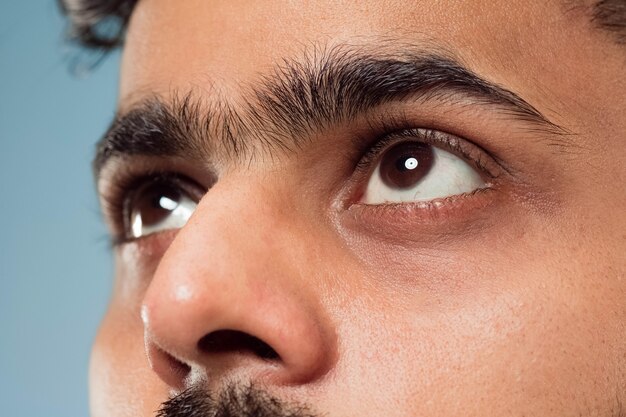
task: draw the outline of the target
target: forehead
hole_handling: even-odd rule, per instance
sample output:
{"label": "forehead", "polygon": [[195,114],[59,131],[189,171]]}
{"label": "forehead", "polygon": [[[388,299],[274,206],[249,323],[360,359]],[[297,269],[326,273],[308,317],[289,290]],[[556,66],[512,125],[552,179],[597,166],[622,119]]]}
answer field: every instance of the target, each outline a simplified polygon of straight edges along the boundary
{"label": "forehead", "polygon": [[236,95],[239,85],[269,71],[283,59],[301,56],[305,51],[345,44],[367,47],[383,44],[419,46],[436,45],[452,52],[478,72],[489,75],[494,82],[505,81],[510,87],[523,82],[525,77],[518,69],[522,66],[526,75],[546,57],[552,56],[572,37],[580,38],[580,25],[572,24],[573,15],[566,12],[560,2],[520,1],[495,2],[491,1],[359,1],[263,1],[145,0],[139,3],[130,24],[122,70],[121,98],[123,102],[144,91],[165,93],[172,88],[219,88],[219,94]]}

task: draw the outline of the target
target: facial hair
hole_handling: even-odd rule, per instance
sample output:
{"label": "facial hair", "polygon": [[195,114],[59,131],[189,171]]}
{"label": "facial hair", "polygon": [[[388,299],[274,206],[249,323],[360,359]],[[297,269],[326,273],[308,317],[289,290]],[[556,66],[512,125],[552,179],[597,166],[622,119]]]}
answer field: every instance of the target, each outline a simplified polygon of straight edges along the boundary
{"label": "facial hair", "polygon": [[304,406],[285,403],[252,386],[230,385],[217,396],[211,394],[199,387],[193,387],[182,392],[164,403],[157,413],[157,417],[317,417]]}

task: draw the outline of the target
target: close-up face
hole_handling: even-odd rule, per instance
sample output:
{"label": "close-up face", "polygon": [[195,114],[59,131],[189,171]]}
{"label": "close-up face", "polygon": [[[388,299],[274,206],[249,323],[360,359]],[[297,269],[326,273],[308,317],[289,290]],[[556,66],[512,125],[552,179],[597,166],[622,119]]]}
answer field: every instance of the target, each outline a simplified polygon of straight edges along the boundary
{"label": "close-up face", "polygon": [[111,301],[94,344],[90,368],[90,402],[93,416],[399,416],[626,416],[626,187],[626,41],[617,33],[599,28],[592,1],[294,1],[140,0],[133,9],[124,42],[117,116],[99,145],[94,165],[104,216],[114,243],[115,276]]}

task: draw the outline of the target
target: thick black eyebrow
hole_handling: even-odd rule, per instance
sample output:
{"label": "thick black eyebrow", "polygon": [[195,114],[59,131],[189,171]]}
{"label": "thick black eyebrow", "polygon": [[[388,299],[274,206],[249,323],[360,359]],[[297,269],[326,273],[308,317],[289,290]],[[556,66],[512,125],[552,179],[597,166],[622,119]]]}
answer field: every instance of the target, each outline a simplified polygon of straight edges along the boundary
{"label": "thick black eyebrow", "polygon": [[300,61],[286,60],[270,75],[262,77],[258,83],[250,87],[243,104],[236,107],[226,100],[208,100],[191,93],[165,101],[157,97],[148,99],[122,115],[118,115],[98,145],[94,162],[94,170],[97,177],[107,161],[114,156],[136,155],[161,156],[200,156],[217,143],[232,154],[243,155],[255,144],[268,150],[297,148],[311,133],[333,124],[353,118],[385,103],[411,98],[466,102],[468,99],[479,104],[496,106],[500,111],[531,126],[530,128],[554,134],[564,133],[563,129],[552,122],[515,93],[482,78],[462,65],[458,61],[443,53],[366,54],[349,48],[336,48],[328,52],[310,54]]}

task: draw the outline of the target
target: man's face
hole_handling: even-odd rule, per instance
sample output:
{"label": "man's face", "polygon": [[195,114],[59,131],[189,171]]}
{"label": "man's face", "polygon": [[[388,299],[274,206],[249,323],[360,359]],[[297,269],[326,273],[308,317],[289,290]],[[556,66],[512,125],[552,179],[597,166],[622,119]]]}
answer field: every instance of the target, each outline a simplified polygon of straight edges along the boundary
{"label": "man's face", "polygon": [[[216,415],[270,415],[306,407],[302,415],[351,416],[618,416],[626,408],[626,306],[625,249],[626,117],[625,50],[591,25],[584,2],[402,1],[188,1],[142,0],[132,15],[123,58],[118,122],[106,138],[98,156],[99,188],[107,220],[115,237],[116,276],[113,297],[94,346],[91,365],[91,403],[94,416],[153,416],[164,401],[184,391],[161,410],[163,415],[192,416],[183,406],[202,403]],[[217,413],[208,404],[210,395],[223,410]]]}

